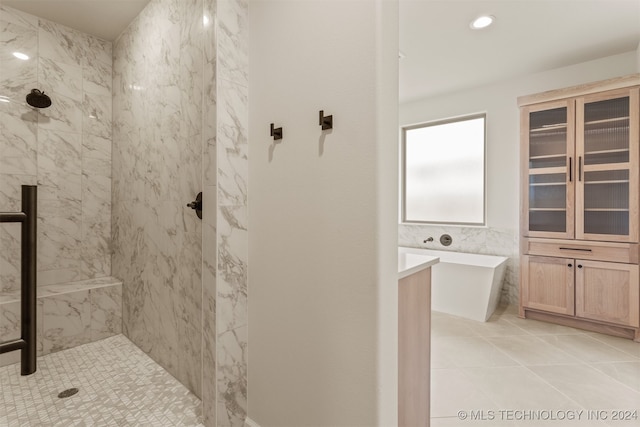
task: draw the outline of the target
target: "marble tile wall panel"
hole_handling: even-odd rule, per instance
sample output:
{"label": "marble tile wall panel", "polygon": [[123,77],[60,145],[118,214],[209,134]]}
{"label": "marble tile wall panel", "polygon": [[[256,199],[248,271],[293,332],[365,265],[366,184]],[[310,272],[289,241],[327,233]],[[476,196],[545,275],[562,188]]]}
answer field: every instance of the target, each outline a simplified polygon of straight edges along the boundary
{"label": "marble tile wall panel", "polygon": [[[109,179],[109,173],[95,177],[101,184],[97,193],[87,192],[83,173],[90,174],[94,165],[90,159],[101,159],[106,162],[101,170],[110,169],[111,145],[111,84],[112,50],[111,43],[46,20],[4,6],[0,6],[0,53],[0,95],[8,96],[9,102],[0,102],[0,124],[3,130],[0,134],[0,194],[8,184],[18,195],[15,210],[19,210],[20,184],[37,184],[39,188],[38,252],[39,258],[38,286],[100,276],[110,275],[109,253],[111,242],[110,215],[103,215],[100,222],[85,223],[86,212],[109,212],[111,203],[110,189],[104,181]],[[24,102],[24,97],[33,87],[42,90],[52,98],[53,103],[50,108],[35,111]],[[8,267],[16,260],[8,260],[3,250],[0,254],[0,290],[9,288],[8,282],[15,283],[15,267]],[[15,50],[30,55],[30,60],[22,61],[12,55]],[[0,204],[0,210],[9,210]],[[90,118],[88,112],[96,117]]]}
{"label": "marble tile wall panel", "polygon": [[[39,288],[37,303],[37,348],[38,356],[69,348],[91,341],[95,341],[121,333],[121,309],[122,305],[121,294],[122,284],[107,276],[103,281],[92,280],[53,285]],[[0,302],[0,342],[20,338],[20,303],[18,294],[12,302]],[[0,366],[18,362],[20,353],[13,352],[0,357]]]}
{"label": "marble tile wall panel", "polygon": [[38,135],[38,153],[37,157],[38,165],[38,200],[53,200],[63,202],[69,202],[80,203],[82,198],[81,186],[82,170],[82,139],[80,133],[51,131],[40,129]]}
{"label": "marble tile wall panel", "polygon": [[0,15],[2,20],[9,23],[15,24],[22,27],[29,28],[37,31],[38,27],[38,18],[35,16],[0,4]]}
{"label": "marble tile wall panel", "polygon": [[90,337],[91,341],[95,341],[121,333],[122,325],[122,285],[113,285],[90,289],[89,292],[91,309]]}
{"label": "marble tile wall panel", "polygon": [[[20,337],[20,302],[17,300],[13,302],[0,304],[0,342],[16,339]],[[6,366],[20,361],[20,350],[8,353],[0,354],[0,366]],[[41,317],[36,317],[37,346],[36,347],[38,357],[43,353],[42,332],[42,327],[43,323]],[[42,301],[38,298],[37,305],[38,314],[42,312]]]}
{"label": "marble tile wall panel", "polygon": [[[111,169],[111,158],[112,148],[111,139],[98,136],[85,134],[82,139],[82,155],[83,159],[97,159],[106,161],[109,165],[109,169]],[[109,174],[111,175],[111,170],[109,170]]]}
{"label": "marble tile wall panel", "polygon": [[204,0],[204,11],[203,15],[209,20],[205,26],[204,55],[205,66],[204,69],[204,97],[203,111],[204,119],[203,130],[204,134],[203,157],[203,185],[215,186],[217,182],[216,141],[217,127],[217,42],[216,19],[217,11],[216,6],[217,0]]}
{"label": "marble tile wall panel", "polygon": [[0,173],[0,206],[3,211],[17,211],[21,210],[21,185],[35,185],[37,181],[36,175],[20,175],[4,174]]}
{"label": "marble tile wall panel", "polygon": [[220,79],[218,87],[218,130],[217,134],[218,168],[218,205],[247,205],[248,151],[247,127],[248,123],[248,87]]}
{"label": "marble tile wall panel", "polygon": [[219,39],[218,46],[218,62],[219,78],[248,87],[248,4],[247,0],[219,0],[218,15],[218,20],[219,28],[218,35]]}
{"label": "marble tile wall panel", "polygon": [[43,324],[42,339],[44,354],[46,354],[74,347],[91,341],[91,304],[88,290],[52,296],[43,299],[43,308],[41,313]]}
{"label": "marble tile wall panel", "polygon": [[95,62],[90,65],[86,64],[83,66],[82,73],[82,87],[85,94],[101,95],[111,98],[112,90],[112,65],[110,60],[107,62]]}
{"label": "marble tile wall panel", "polygon": [[85,93],[82,106],[83,110],[83,120],[82,124],[84,133],[109,139],[112,137],[112,99],[110,95],[98,95]]}
{"label": "marble tile wall panel", "polygon": [[244,426],[247,413],[247,384],[246,380],[247,362],[248,327],[244,326],[236,329],[218,332],[218,373],[219,379],[218,383],[217,420],[217,426]]}
{"label": "marble tile wall panel", "polygon": [[203,423],[207,426],[216,426],[217,392],[217,345],[216,312],[217,239],[216,235],[217,225],[217,154],[216,149],[217,115],[217,29],[216,21],[217,11],[217,0],[203,0],[203,15],[206,19],[204,27],[203,50],[204,71],[203,76],[204,83],[203,94],[203,141],[202,148],[203,170],[203,209],[202,234],[203,242],[202,275],[202,327],[202,383]]}
{"label": "marble tile wall panel", "polygon": [[82,102],[61,95],[56,97],[54,93],[49,92],[50,96],[54,96],[52,100],[52,105],[46,109],[42,109],[37,112],[38,118],[38,128],[48,130],[75,133],[81,133],[82,129],[83,117]]}
{"label": "marble tile wall panel", "polygon": [[[14,102],[22,102],[25,96],[34,86],[37,80],[37,58],[37,32],[36,28],[18,20],[12,22],[12,17],[8,16],[7,9],[3,7],[0,11],[0,85],[2,89],[1,96]],[[29,60],[22,60],[15,57],[13,52],[19,52],[29,56]],[[14,105],[12,111],[16,113]]]}
{"label": "marble tile wall panel", "polygon": [[[20,338],[20,302],[12,302],[10,303],[0,304],[0,342],[2,342]],[[8,353],[0,354],[0,367],[19,362],[20,360],[20,350]]]}
{"label": "marble tile wall panel", "polygon": [[247,270],[248,254],[247,211],[246,206],[220,206],[218,220],[218,249],[217,298],[217,319],[222,331],[231,330],[247,325]]}
{"label": "marble tile wall panel", "polygon": [[[20,224],[3,224],[0,228],[0,266],[0,296],[19,291],[21,278],[20,275],[20,244],[21,228]],[[8,212],[15,212],[21,210],[21,185],[34,185],[37,177],[29,175],[18,175],[0,174],[0,210]]]}
{"label": "marble tile wall panel", "polygon": [[0,102],[0,122],[3,126],[0,136],[0,149],[3,155],[0,158],[0,173],[14,175],[37,175],[37,118],[30,112],[25,112],[23,116],[7,112],[13,104],[4,103]]}
{"label": "marble tile wall panel", "polygon": [[202,0],[152,0],[114,44],[113,95],[112,201],[113,246],[112,267],[114,275],[123,279],[123,332],[138,346],[196,394],[201,395],[202,295],[202,224],[187,205],[202,188],[202,147],[203,37]]}
{"label": "marble tile wall panel", "polygon": [[19,224],[4,224],[0,229],[0,246],[2,249],[0,256],[0,294],[5,294],[18,291],[20,290],[21,282],[20,245],[21,227]]}
{"label": "marble tile wall panel", "polygon": [[98,38],[44,19],[39,19],[38,24],[38,47],[40,56],[56,61],[58,63],[79,66],[81,67],[88,66],[92,67],[97,61],[110,66],[112,62],[112,43]]}
{"label": "marble tile wall panel", "polygon": [[44,286],[55,283],[68,282],[85,278],[81,273],[81,261],[80,256],[82,231],[81,227],[82,221],[82,210],[80,201],[60,200],[38,200],[38,246],[37,250],[38,280],[38,286]]}
{"label": "marble tile wall panel", "polygon": [[83,95],[83,69],[79,66],[60,63],[45,57],[39,59],[38,70],[38,82],[41,84],[40,89],[49,94],[54,93],[71,99],[75,101],[82,101]]}
{"label": "marble tile wall panel", "polygon": [[86,157],[83,162],[82,181],[82,220],[81,251],[80,255],[82,272],[84,277],[96,277],[107,276],[111,274],[111,163],[110,159]]}
{"label": "marble tile wall panel", "polygon": [[[217,249],[216,224],[217,220],[216,193],[217,189],[215,185],[205,185],[203,193],[203,237],[202,296],[203,335],[202,354],[202,394],[204,425],[209,426],[216,426],[216,389],[217,385],[216,376],[216,363],[217,359],[216,350],[216,302],[217,292],[216,288],[217,262]],[[208,149],[206,143],[202,149]]]}
{"label": "marble tile wall panel", "polygon": [[244,0],[218,0],[217,5],[218,30],[217,41],[217,124],[216,138],[217,188],[217,264],[216,291],[217,367],[216,378],[217,394],[216,426],[243,426],[248,409],[247,392],[247,277],[248,253],[247,204],[248,158],[247,139],[248,117],[248,54],[247,41],[248,3]]}
{"label": "marble tile wall panel", "polygon": [[15,302],[4,303],[0,305],[0,342],[11,341],[9,340],[19,339],[21,335],[20,324],[20,320],[21,310],[19,301],[13,301]]}
{"label": "marble tile wall panel", "polygon": [[[519,291],[519,243],[517,230],[493,228],[465,227],[406,224],[399,224],[399,246],[405,246],[426,248],[438,250],[444,250],[502,256],[509,257],[504,278],[501,303],[518,305]],[[439,243],[440,236],[445,233],[452,236],[453,242],[450,247],[445,247]],[[434,237],[434,242],[423,243],[429,237]]]}

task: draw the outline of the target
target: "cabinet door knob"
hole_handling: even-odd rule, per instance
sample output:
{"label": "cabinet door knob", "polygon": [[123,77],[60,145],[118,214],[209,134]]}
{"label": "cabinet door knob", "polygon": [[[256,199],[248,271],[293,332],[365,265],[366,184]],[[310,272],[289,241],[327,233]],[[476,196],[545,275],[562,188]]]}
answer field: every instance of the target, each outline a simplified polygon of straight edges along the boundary
{"label": "cabinet door knob", "polygon": [[578,268],[582,268],[583,266],[582,265],[578,265]]}
{"label": "cabinet door knob", "polygon": [[568,265],[569,269],[570,268],[573,266],[570,262]]}

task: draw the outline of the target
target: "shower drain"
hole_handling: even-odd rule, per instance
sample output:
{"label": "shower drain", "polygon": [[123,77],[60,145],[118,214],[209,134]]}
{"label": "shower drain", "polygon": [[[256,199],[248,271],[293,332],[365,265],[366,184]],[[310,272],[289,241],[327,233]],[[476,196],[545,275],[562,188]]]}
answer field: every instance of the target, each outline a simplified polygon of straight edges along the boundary
{"label": "shower drain", "polygon": [[58,398],[66,398],[75,395],[80,390],[77,388],[70,388],[68,389],[63,391],[58,394]]}

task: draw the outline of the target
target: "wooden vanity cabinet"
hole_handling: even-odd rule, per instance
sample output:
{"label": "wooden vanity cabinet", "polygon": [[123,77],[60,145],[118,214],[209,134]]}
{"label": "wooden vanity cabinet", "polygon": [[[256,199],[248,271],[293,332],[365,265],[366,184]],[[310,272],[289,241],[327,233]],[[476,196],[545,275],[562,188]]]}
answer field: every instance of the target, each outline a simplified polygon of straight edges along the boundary
{"label": "wooden vanity cabinet", "polygon": [[571,316],[575,315],[575,292],[574,288],[575,276],[574,261],[570,259],[550,257],[533,256],[523,255],[521,262],[521,272],[523,283],[521,289],[521,302],[523,306],[534,309]]}
{"label": "wooden vanity cabinet", "polygon": [[637,265],[581,260],[575,260],[575,313],[577,317],[638,328],[640,324],[640,292],[639,269]]}
{"label": "wooden vanity cabinet", "polygon": [[564,258],[532,256],[524,255],[521,263],[522,275],[522,306],[526,308],[591,320],[636,328],[640,327],[640,285],[638,265]]}
{"label": "wooden vanity cabinet", "polygon": [[640,341],[640,304],[638,260],[638,243],[640,239],[640,74],[523,97],[518,99],[521,110],[521,277],[520,313],[522,317],[532,317],[633,338]]}

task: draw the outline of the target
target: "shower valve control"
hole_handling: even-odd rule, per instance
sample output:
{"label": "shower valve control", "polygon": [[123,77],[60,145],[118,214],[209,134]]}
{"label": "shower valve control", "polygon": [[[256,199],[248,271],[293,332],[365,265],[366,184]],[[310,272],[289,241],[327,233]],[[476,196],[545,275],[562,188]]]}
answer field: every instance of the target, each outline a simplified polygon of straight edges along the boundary
{"label": "shower valve control", "polygon": [[191,202],[187,204],[187,207],[194,209],[198,218],[202,219],[202,192],[200,192],[196,197],[195,201]]}
{"label": "shower valve control", "polygon": [[444,235],[440,236],[440,243],[444,246],[450,246],[452,243],[452,237],[448,234],[442,234]]}

